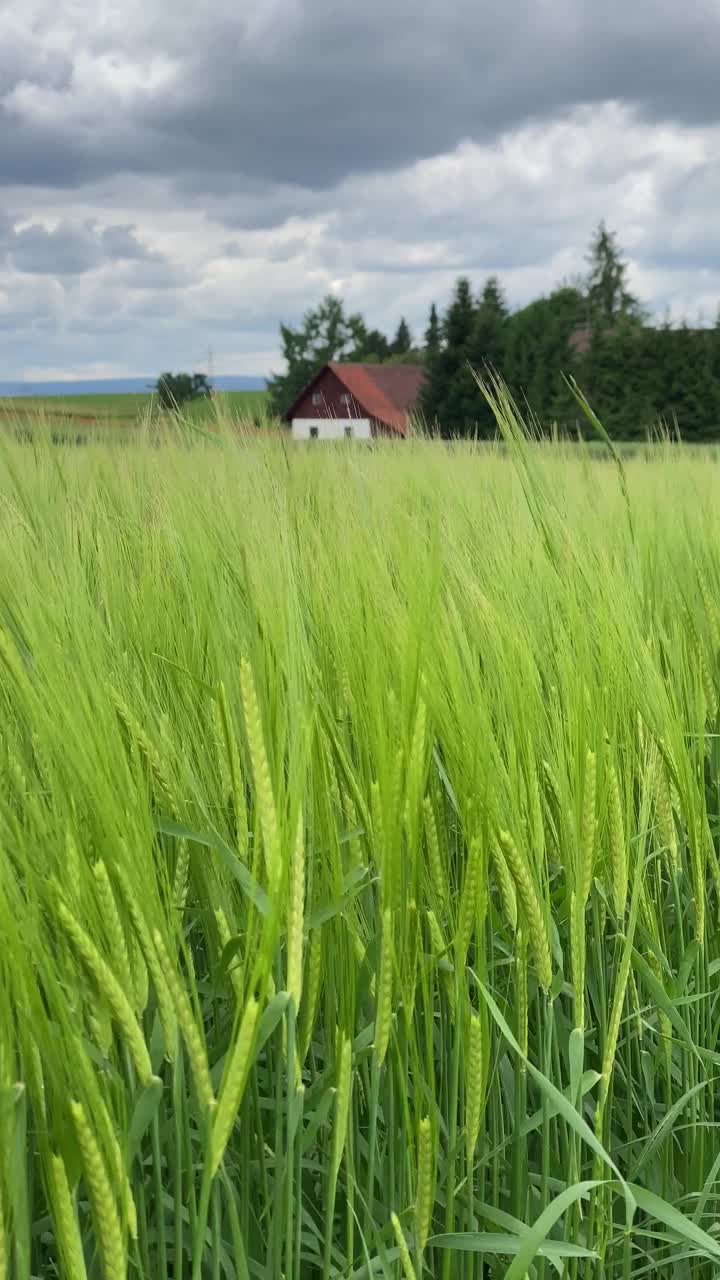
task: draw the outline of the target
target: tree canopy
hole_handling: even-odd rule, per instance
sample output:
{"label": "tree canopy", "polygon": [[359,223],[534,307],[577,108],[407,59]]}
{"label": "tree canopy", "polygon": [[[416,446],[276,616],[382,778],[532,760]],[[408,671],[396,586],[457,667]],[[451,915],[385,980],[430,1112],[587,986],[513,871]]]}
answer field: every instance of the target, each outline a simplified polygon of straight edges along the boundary
{"label": "tree canopy", "polygon": [[268,383],[272,409],[282,415],[323,364],[334,361],[383,361],[393,354],[390,342],[379,330],[369,329],[360,313],[346,314],[342,300],[330,293],[314,308],[307,311],[299,327],[281,324],[280,329],[283,354],[287,372],[272,377]]}
{"label": "tree canopy", "polygon": [[168,372],[161,374],[154,389],[161,408],[168,410],[175,410],[181,408],[184,404],[197,399],[209,397],[212,393],[212,388],[205,374],[183,372],[175,374]]}

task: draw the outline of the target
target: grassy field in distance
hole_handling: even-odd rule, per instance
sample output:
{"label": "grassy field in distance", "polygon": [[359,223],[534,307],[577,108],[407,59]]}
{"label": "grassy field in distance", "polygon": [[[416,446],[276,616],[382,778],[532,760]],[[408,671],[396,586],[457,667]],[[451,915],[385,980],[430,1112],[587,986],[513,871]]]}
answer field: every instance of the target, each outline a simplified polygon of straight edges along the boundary
{"label": "grassy field in distance", "polygon": [[[151,409],[153,398],[149,392],[125,394],[86,394],[69,396],[23,397],[0,400],[0,418],[26,418],[40,415],[52,419],[59,418],[79,423],[95,420],[100,424],[132,423],[143,417]],[[263,412],[267,402],[267,393],[263,391],[240,391],[219,391],[214,398],[219,409],[234,416],[250,415]],[[211,419],[216,410],[213,402],[199,401],[187,406],[185,411],[193,420],[203,421]]]}
{"label": "grassy field in distance", "polygon": [[720,1270],[720,995],[720,520],[718,452],[666,444],[617,462],[579,445],[532,445],[500,403],[504,448],[409,441],[290,449],[271,432],[132,434],[127,447],[92,438],[85,449],[0,437],[0,1276],[15,1280],[552,1280],[715,1280]]}

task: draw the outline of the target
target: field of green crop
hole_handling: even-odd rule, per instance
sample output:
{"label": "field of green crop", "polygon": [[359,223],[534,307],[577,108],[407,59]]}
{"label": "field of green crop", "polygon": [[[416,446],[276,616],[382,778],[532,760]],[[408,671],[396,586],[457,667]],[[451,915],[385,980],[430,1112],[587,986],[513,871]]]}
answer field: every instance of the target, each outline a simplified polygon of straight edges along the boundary
{"label": "field of green crop", "polygon": [[[154,401],[153,394],[87,394],[63,396],[25,397],[0,401],[0,424],[9,420],[25,421],[29,418],[45,420],[52,424],[61,421],[80,426],[107,426],[132,425],[145,420],[153,413]],[[197,401],[185,407],[184,413],[190,421],[204,423],[213,421],[217,416],[242,418],[264,413],[267,403],[267,393],[263,391],[240,391],[218,392],[212,401]]]}
{"label": "field of green crop", "polygon": [[0,1278],[165,1280],[494,1279],[710,1280],[720,1273],[720,862],[720,468],[717,457],[664,446],[619,464],[575,449],[527,444],[507,418],[505,450],[432,444],[291,448],[259,436],[76,449],[5,441],[0,446]]}

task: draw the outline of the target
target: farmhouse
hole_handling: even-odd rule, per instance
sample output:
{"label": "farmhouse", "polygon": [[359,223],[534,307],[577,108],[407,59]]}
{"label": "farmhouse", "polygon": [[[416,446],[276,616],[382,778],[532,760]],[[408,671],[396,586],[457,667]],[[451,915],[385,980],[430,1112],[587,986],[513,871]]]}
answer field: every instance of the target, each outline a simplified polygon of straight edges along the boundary
{"label": "farmhouse", "polygon": [[411,416],[417,408],[424,372],[421,366],[398,364],[383,365],[352,363],[330,363],[323,366],[290,407],[285,416],[290,423],[293,440],[335,440],[345,438],[368,439],[377,436],[391,436],[404,437],[409,431]]}

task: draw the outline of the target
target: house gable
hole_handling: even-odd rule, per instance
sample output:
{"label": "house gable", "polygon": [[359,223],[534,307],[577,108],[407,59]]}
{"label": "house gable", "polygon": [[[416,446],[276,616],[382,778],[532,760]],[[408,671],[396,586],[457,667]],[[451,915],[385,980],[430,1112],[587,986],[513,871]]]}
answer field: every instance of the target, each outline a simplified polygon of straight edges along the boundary
{"label": "house gable", "polygon": [[330,365],[325,365],[288,410],[286,417],[290,420],[296,419],[357,418],[366,415],[344,383]]}
{"label": "house gable", "polygon": [[311,424],[317,424],[318,430],[311,433],[320,436],[351,434],[347,431],[320,429],[325,420],[356,422],[359,429],[352,434],[362,435],[361,422],[370,424],[372,434],[388,434],[404,436],[407,432],[409,415],[415,407],[423,379],[422,367],[406,365],[373,365],[336,362],[324,365],[287,410],[286,420],[303,427],[293,434],[305,435]]}

